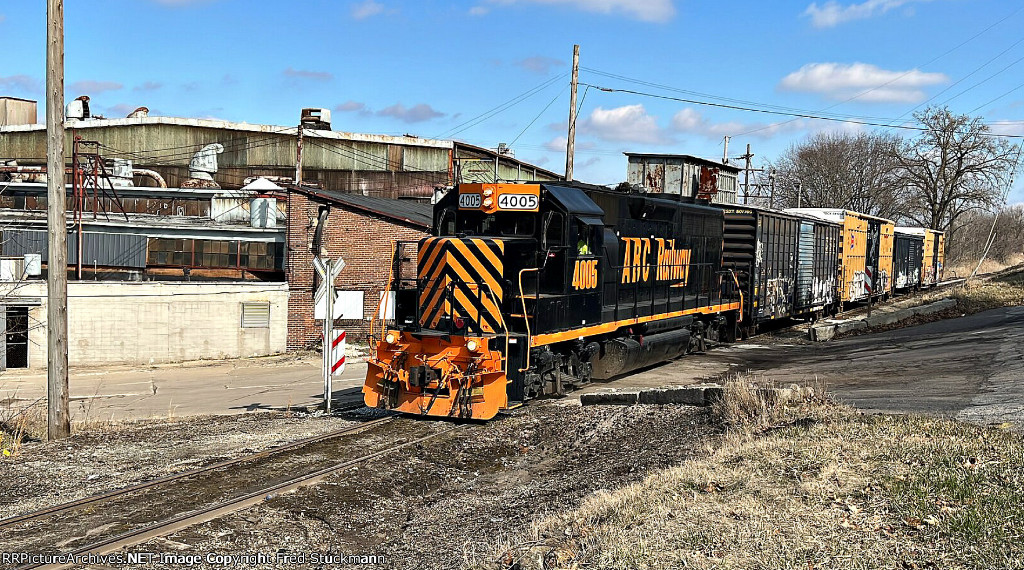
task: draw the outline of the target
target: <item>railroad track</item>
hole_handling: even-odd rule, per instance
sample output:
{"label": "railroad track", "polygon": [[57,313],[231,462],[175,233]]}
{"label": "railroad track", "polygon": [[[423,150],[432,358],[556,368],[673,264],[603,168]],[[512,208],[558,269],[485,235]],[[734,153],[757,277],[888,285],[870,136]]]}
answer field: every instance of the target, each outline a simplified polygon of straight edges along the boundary
{"label": "railroad track", "polygon": [[[165,502],[167,494],[189,497],[193,494],[174,488],[187,480],[193,481],[199,491],[203,490],[204,476],[217,471],[222,475],[258,459],[297,450],[393,421],[394,416],[374,420],[331,433],[304,439],[267,451],[121,489],[0,521],[0,541],[7,542],[11,529],[20,530],[23,543],[25,535],[46,545],[47,538],[33,537],[34,527],[54,521],[59,528],[63,522],[72,525],[71,535],[91,541],[59,552],[15,545],[10,550],[57,556],[101,556],[256,505],[271,497],[316,483],[335,473],[384,455],[449,433],[462,425],[431,431],[435,425],[428,424],[428,433],[411,435],[398,442],[373,449],[357,450],[354,457],[296,475],[288,467],[286,458],[283,472],[273,473],[273,465],[267,478],[273,482],[254,489],[250,486],[238,494],[210,502],[199,508],[189,510],[173,509],[169,518],[159,505],[149,509],[160,514],[150,520],[120,521],[125,517],[124,506],[116,503],[131,498],[135,499],[130,505],[150,505],[142,500],[150,493],[160,491]],[[74,566],[45,559],[26,564],[18,568],[62,568]],[[244,481],[258,480],[250,473],[240,477]],[[103,506],[110,507],[111,513],[103,513]],[[45,530],[53,534],[52,526]],[[249,470],[258,473],[259,467]],[[95,533],[103,536],[90,538]]]}
{"label": "railroad track", "polygon": [[161,486],[177,481],[196,477],[211,472],[266,458],[300,448],[312,444],[355,433],[394,419],[393,415],[369,421],[321,435],[305,438],[259,452],[232,459],[219,462],[199,468],[178,473],[96,495],[91,496],[16,516],[0,520],[0,531],[22,523],[75,510],[90,505],[101,504],[118,497]]}

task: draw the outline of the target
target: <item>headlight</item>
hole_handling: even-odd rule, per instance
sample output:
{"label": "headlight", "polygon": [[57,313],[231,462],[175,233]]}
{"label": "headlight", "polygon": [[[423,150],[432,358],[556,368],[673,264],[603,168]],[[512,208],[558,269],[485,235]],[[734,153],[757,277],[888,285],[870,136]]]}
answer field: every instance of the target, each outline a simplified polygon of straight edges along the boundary
{"label": "headlight", "polygon": [[394,344],[397,339],[396,335],[392,332],[388,332],[384,339],[388,344]]}
{"label": "headlight", "polygon": [[493,204],[493,200],[491,198],[487,198],[483,200],[483,206],[485,207],[489,207]]}
{"label": "headlight", "polygon": [[483,196],[487,197],[492,195],[493,193],[493,189],[491,188],[485,188],[483,191]]}
{"label": "headlight", "polygon": [[470,351],[476,351],[479,345],[478,345],[477,341],[473,340],[469,340],[466,345],[467,349]]}

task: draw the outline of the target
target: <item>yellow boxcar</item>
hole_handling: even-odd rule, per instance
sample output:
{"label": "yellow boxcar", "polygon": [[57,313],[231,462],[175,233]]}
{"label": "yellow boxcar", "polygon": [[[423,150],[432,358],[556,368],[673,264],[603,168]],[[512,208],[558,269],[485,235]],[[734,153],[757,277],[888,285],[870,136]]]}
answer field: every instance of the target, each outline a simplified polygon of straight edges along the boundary
{"label": "yellow boxcar", "polygon": [[787,212],[812,216],[842,224],[841,245],[839,249],[839,263],[838,298],[843,302],[854,302],[891,294],[893,286],[893,255],[895,224],[891,220],[843,209],[817,208],[786,209]]}

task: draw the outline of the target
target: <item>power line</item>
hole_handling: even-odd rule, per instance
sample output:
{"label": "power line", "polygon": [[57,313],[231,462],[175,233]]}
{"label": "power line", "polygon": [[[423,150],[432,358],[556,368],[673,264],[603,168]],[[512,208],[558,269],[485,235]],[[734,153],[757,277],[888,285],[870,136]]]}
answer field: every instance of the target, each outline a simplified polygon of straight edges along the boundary
{"label": "power line", "polygon": [[[836,103],[822,109],[823,112],[851,101],[876,90],[889,85],[900,79],[904,78],[918,68],[927,67],[964,46],[1024,10],[1024,6],[1020,6],[1009,14],[1001,18],[947,51],[889,81],[857,94],[845,100]],[[768,125],[744,132],[735,136],[743,136],[793,122],[798,119],[792,119],[775,125]],[[919,105],[899,116],[897,120],[901,119],[921,106]],[[936,95],[937,97],[957,83],[955,83]]]}
{"label": "power line", "polygon": [[539,119],[564,92],[568,86],[566,86],[553,97],[550,101],[519,133],[508,146],[512,147],[527,130]]}
{"label": "power line", "polygon": [[540,92],[566,77],[569,73],[564,73],[560,75],[549,79],[534,87],[516,96],[481,114],[455,126],[434,138],[438,139],[452,137],[495,116]]}
{"label": "power line", "polygon": [[[852,119],[843,119],[807,113],[798,113],[755,108],[736,105],[689,99],[625,89],[608,88],[595,85],[591,85],[596,89],[607,92],[618,92],[681,102],[690,104],[775,115],[788,116],[799,118],[848,123],[886,128],[892,128],[925,132],[932,130],[925,127],[910,125],[890,124]],[[1024,135],[1009,135],[990,133],[980,133],[986,136],[1001,138],[1024,138]]]}
{"label": "power line", "polygon": [[[946,87],[931,97],[898,116],[896,120],[899,120],[906,116],[942,95],[957,85],[961,83],[980,71],[997,59],[1024,41],[1024,37],[1008,47],[979,66],[969,73],[950,85]],[[953,99],[951,97],[947,102]]]}

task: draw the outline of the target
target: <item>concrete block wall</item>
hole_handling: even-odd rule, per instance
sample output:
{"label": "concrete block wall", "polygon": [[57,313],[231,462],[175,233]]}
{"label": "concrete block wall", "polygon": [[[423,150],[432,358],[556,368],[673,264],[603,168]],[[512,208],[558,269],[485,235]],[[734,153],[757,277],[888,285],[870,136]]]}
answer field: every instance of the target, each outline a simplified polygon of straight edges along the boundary
{"label": "concrete block wall", "polygon": [[343,258],[346,263],[335,284],[339,290],[358,290],[364,292],[363,318],[359,320],[338,320],[335,326],[346,329],[350,342],[365,342],[372,318],[376,313],[381,293],[386,288],[394,241],[416,241],[428,235],[426,229],[393,221],[387,218],[347,208],[338,204],[329,204],[292,191],[288,199],[288,280],[290,289],[288,305],[288,350],[315,348],[320,345],[321,324],[313,319],[314,271],[312,246],[320,207],[330,206],[323,238],[327,256],[332,259]]}
{"label": "concrete block wall", "polygon": [[[68,287],[69,363],[73,366],[164,363],[191,360],[248,357],[286,352],[288,288],[284,283],[72,282]],[[29,367],[35,369],[45,369],[47,365],[46,292],[45,282],[22,283],[4,296],[7,305],[36,304],[29,309]],[[241,328],[242,302],[270,302],[269,328]]]}

